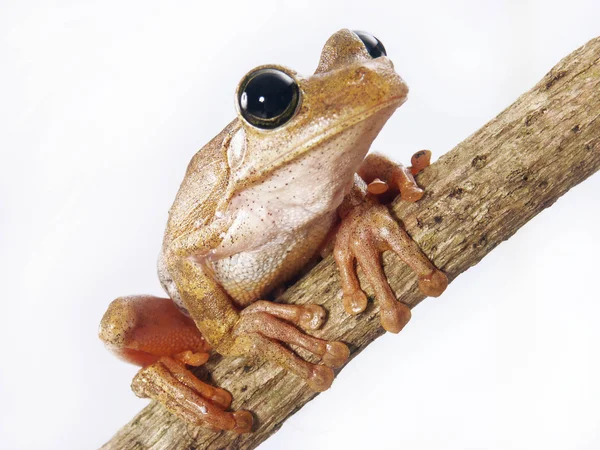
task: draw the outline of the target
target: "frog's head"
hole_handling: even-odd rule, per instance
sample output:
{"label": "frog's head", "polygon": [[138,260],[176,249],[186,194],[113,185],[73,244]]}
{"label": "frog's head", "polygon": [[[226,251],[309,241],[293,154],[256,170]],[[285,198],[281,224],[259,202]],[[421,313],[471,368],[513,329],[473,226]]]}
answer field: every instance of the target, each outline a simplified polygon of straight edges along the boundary
{"label": "frog's head", "polygon": [[314,182],[314,173],[302,169],[317,166],[331,174],[338,183],[349,183],[377,134],[397,107],[405,101],[408,91],[407,85],[396,72],[380,41],[366,33],[343,29],[331,36],[324,46],[316,72],[310,77],[302,77],[290,69],[276,65],[260,66],[248,73],[239,84],[235,96],[237,110],[241,126],[232,138],[228,151],[228,158],[232,174],[233,190],[238,192],[248,186],[264,180],[275,174],[288,173],[287,178],[304,176],[306,184]]}

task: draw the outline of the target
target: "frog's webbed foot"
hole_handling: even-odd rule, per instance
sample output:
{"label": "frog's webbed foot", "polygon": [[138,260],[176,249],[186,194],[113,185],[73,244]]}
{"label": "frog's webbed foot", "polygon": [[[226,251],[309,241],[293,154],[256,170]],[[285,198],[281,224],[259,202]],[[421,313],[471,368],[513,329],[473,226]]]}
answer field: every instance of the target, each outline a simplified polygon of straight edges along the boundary
{"label": "frog's webbed foot", "polygon": [[208,385],[197,378],[181,363],[169,357],[163,357],[156,362],[140,370],[134,378],[131,386],[136,395],[143,398],[148,397],[160,402],[171,412],[191,424],[209,427],[218,430],[231,430],[238,433],[250,432],[253,422],[253,416],[247,411],[243,410],[232,412],[226,410],[230,406],[232,397],[227,391]]}
{"label": "frog's webbed foot", "polygon": [[394,196],[399,193],[402,200],[411,202],[415,202],[421,199],[424,192],[417,184],[414,178],[420,171],[429,166],[432,153],[428,150],[421,150],[413,155],[411,159],[411,167],[408,168],[400,164],[394,163],[385,156],[375,153],[367,155],[360,168],[358,173],[368,186],[368,192],[375,195],[379,195],[392,193]]}
{"label": "frog's webbed foot", "polygon": [[[320,392],[329,388],[333,382],[334,374],[332,368],[339,368],[346,362],[349,356],[349,348],[341,342],[323,340],[307,335],[280,319],[285,319],[306,329],[314,329],[319,327],[323,322],[325,315],[323,308],[317,305],[283,305],[265,301],[259,301],[248,307],[241,312],[240,320],[235,330],[236,342],[234,353],[255,355],[261,358],[273,361],[304,379],[313,390]],[[309,363],[281,344],[282,343],[292,344],[307,350],[320,358],[323,365]]]}
{"label": "frog's webbed foot", "polygon": [[132,389],[139,397],[149,397],[159,401],[170,411],[187,422],[222,430],[232,430],[239,433],[251,431],[252,417],[248,411],[227,412],[232,400],[231,394],[222,389],[211,386],[198,379],[187,369],[185,365],[198,366],[204,364],[209,356],[210,347],[205,341],[192,320],[180,312],[170,299],[147,296],[132,296],[119,298],[111,303],[101,322],[99,336],[111,351],[123,359],[142,367],[132,382]]}
{"label": "frog's webbed foot", "polygon": [[367,299],[360,286],[356,273],[355,261],[360,265],[379,302],[381,324],[385,330],[396,333],[400,331],[410,319],[412,311],[405,305],[398,302],[386,279],[381,262],[381,254],[387,250],[392,250],[417,273],[419,280],[419,289],[428,296],[438,296],[445,290],[448,282],[446,276],[431,263],[407,234],[391,216],[387,208],[379,203],[373,198],[368,198],[362,203],[355,206],[344,216],[336,238],[334,257],[340,271],[344,305],[348,314],[358,314],[366,309]]}

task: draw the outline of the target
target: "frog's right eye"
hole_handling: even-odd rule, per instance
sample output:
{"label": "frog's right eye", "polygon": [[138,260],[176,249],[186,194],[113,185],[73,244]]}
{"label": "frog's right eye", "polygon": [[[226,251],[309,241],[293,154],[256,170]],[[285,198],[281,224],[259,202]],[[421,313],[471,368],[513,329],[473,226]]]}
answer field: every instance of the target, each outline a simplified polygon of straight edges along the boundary
{"label": "frog's right eye", "polygon": [[300,98],[300,90],[297,83],[291,76],[280,70],[273,68],[263,68],[250,73],[243,79],[238,90],[238,102],[241,115],[249,124],[262,129],[274,129],[289,121],[296,111]]}

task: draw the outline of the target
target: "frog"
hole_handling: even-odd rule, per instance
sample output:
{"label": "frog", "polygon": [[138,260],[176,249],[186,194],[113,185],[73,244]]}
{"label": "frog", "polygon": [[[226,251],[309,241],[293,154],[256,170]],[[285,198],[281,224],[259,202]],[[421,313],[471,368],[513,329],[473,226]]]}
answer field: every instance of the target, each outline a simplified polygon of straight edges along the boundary
{"label": "frog", "polygon": [[[169,214],[158,263],[158,275],[167,297],[140,295],[119,297],[110,304],[100,323],[99,337],[116,356],[141,367],[131,383],[134,394],[156,400],[189,424],[238,433],[251,432],[255,420],[250,410],[231,411],[232,394],[195,376],[191,369],[204,364],[215,352],[225,357],[243,357],[272,362],[294,374],[316,393],[330,388],[336,372],[350,358],[347,344],[318,338],[309,334],[324,325],[328,312],[315,302],[301,305],[273,302],[271,295],[324,255],[332,253],[339,270],[343,305],[348,314],[357,315],[366,310],[368,299],[356,273],[359,265],[379,304],[381,326],[388,332],[399,333],[411,318],[411,309],[396,298],[383,272],[381,254],[390,249],[417,274],[419,289],[428,296],[439,296],[449,283],[447,277],[426,256],[392,216],[384,197],[416,202],[425,194],[414,177],[430,164],[431,151],[416,152],[407,168],[378,153],[369,153],[371,144],[392,114],[407,98],[408,86],[397,72],[381,41],[367,32],[341,29],[325,42],[315,74],[305,77],[284,66],[273,64],[256,67],[242,78],[235,92],[236,118],[192,157]],[[291,350],[290,344],[305,349],[319,360],[314,364]]]}

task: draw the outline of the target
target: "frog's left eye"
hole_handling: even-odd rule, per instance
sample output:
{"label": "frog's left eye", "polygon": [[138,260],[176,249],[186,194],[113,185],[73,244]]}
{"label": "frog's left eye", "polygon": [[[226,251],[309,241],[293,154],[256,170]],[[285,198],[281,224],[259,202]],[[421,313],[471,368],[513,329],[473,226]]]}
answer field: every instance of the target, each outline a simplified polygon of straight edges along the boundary
{"label": "frog's left eye", "polygon": [[300,97],[300,91],[298,85],[294,79],[283,71],[272,68],[265,68],[249,73],[242,82],[238,91],[238,99],[240,112],[244,119],[252,125],[262,129],[274,129],[289,121],[294,114],[298,105]]}
{"label": "frog's left eye", "polygon": [[365,46],[368,52],[372,58],[377,58],[383,56],[387,56],[386,50],[381,41],[372,35],[363,31],[353,30],[354,34],[356,34],[361,40]]}

